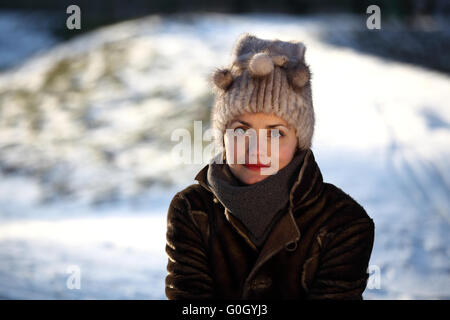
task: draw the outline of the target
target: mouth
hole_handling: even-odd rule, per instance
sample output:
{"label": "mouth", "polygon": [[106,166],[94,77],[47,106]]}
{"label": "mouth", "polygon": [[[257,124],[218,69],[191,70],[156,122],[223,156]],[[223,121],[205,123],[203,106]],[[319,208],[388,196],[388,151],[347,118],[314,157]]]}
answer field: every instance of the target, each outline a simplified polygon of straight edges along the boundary
{"label": "mouth", "polygon": [[258,164],[244,164],[245,168],[249,169],[250,170],[260,170],[262,168],[266,168],[270,167],[270,165]]}

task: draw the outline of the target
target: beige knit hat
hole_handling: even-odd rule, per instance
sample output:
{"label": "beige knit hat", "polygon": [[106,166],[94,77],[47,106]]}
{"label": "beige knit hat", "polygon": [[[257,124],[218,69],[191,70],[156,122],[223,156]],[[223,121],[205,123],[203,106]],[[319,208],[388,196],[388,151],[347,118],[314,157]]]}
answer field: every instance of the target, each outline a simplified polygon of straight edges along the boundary
{"label": "beige knit hat", "polygon": [[311,147],[315,121],[310,81],[311,77],[311,72],[304,58],[306,47],[301,41],[264,40],[248,33],[242,33],[233,48],[232,63],[229,67],[215,69],[210,78],[210,82],[215,93],[215,100],[211,116],[212,127],[223,135],[215,136],[218,145],[223,147],[223,136],[230,121],[247,111],[251,113],[262,112],[276,115],[284,120],[296,130],[299,148],[303,150]]}

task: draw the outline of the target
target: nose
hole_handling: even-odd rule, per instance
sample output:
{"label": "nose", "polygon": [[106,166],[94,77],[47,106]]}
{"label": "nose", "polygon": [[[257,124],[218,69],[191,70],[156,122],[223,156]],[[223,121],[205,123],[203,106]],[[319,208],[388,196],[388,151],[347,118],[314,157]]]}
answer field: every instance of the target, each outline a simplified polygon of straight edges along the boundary
{"label": "nose", "polygon": [[257,140],[252,142],[252,139],[249,139],[248,146],[248,155],[250,163],[258,163],[267,164],[267,157],[269,156],[268,143],[261,143],[259,136],[259,135],[253,140]]}

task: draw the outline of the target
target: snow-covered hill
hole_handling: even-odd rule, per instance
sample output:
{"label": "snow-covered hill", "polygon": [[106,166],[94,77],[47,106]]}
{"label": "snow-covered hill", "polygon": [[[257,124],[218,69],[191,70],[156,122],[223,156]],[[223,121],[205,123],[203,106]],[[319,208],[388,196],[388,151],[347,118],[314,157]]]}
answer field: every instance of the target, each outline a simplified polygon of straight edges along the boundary
{"label": "snow-covered hill", "polygon": [[[450,298],[449,228],[450,218],[450,107],[450,80],[447,75],[406,64],[388,61],[346,48],[334,47],[322,41],[321,35],[329,28],[341,27],[343,37],[349,28],[359,28],[358,19],[345,16],[221,15],[210,14],[173,17],[154,16],[110,26],[59,45],[27,61],[20,67],[0,74],[0,298],[106,298],[163,299],[166,256],[164,252],[165,216],[169,202],[174,194],[189,184],[202,165],[179,165],[172,160],[170,135],[175,128],[193,129],[193,120],[202,120],[207,130],[212,97],[206,78],[213,68],[229,63],[231,47],[239,33],[251,32],[262,38],[296,39],[304,41],[307,47],[306,58],[313,72],[313,96],[317,122],[312,148],[325,180],[340,187],[363,205],[376,224],[375,246],[370,264],[380,270],[380,288],[367,288],[365,299],[395,299]],[[81,269],[81,290],[69,290],[66,286],[67,268],[73,264]]]}

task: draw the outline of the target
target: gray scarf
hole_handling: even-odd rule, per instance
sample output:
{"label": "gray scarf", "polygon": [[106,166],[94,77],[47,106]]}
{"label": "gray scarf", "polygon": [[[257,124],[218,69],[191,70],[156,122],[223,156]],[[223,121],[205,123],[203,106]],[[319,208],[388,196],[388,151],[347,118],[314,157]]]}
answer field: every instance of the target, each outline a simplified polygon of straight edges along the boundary
{"label": "gray scarf", "polygon": [[219,164],[217,160],[224,156],[222,153],[217,154],[209,164],[208,168],[207,177],[208,184],[219,201],[227,208],[230,213],[241,221],[247,229],[251,240],[258,248],[262,245],[272,226],[277,220],[283,211],[289,203],[289,198],[290,190],[297,177],[305,155],[307,151],[298,149],[290,163],[275,174],[267,176],[264,180],[250,185],[244,184],[234,176],[226,162]]}

